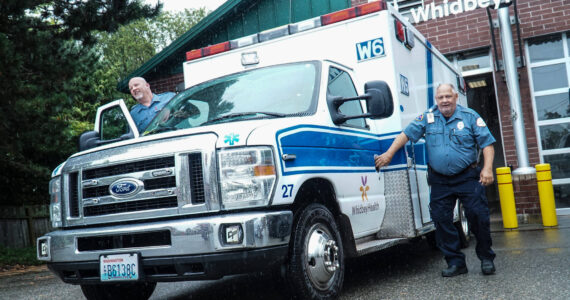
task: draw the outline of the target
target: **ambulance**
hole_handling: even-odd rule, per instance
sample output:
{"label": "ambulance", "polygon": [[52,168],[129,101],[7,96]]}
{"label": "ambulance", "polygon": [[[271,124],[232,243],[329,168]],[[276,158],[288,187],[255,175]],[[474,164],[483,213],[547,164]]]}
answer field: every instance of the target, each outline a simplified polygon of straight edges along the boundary
{"label": "ambulance", "polygon": [[[359,256],[423,237],[433,242],[434,226],[429,213],[429,193],[425,140],[409,143],[395,155],[390,165],[376,171],[373,156],[384,152],[407,124],[434,105],[434,92],[439,83],[452,83],[458,87],[460,103],[465,106],[465,84],[459,72],[403,17],[384,1],[376,1],[226,42],[187,52],[183,66],[185,89],[172,99],[143,132],[138,131],[123,101],[117,100],[98,109],[94,130],[81,135],[79,151],[54,170],[50,184],[52,226],[57,229],[37,239],[37,255],[63,282],[80,285],[87,299],[147,299],[158,282],[217,279],[227,275],[265,271],[282,275],[291,295],[304,299],[334,299],[341,293],[347,258]],[[469,240],[469,229],[461,208],[456,206],[455,218],[463,243]]]}

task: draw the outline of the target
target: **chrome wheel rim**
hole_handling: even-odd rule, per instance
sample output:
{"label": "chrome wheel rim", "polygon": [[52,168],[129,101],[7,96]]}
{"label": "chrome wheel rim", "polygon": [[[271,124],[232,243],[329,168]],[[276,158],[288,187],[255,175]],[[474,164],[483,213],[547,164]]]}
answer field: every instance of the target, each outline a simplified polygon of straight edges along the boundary
{"label": "chrome wheel rim", "polygon": [[339,250],[337,244],[329,230],[322,224],[313,224],[309,230],[306,240],[306,261],[305,263],[308,276],[310,281],[317,289],[326,290],[332,285],[337,271],[340,267],[340,263],[338,259]]}

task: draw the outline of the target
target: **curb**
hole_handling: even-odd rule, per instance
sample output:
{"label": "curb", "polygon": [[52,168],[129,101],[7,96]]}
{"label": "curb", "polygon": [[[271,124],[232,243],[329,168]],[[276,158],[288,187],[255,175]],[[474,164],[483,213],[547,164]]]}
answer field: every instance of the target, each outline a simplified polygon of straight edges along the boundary
{"label": "curb", "polygon": [[558,225],[553,227],[546,227],[541,224],[543,223],[522,223],[524,224],[519,223],[517,228],[509,229],[503,227],[502,219],[495,219],[497,218],[491,220],[491,232],[499,232],[522,231],[535,231],[544,230],[565,229],[570,228],[570,215],[558,215],[557,217]]}

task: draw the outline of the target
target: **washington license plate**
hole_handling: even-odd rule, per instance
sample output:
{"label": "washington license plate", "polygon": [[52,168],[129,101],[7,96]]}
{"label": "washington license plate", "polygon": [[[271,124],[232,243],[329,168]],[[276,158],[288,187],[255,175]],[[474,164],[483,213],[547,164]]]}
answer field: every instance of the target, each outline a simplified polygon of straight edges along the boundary
{"label": "washington license plate", "polygon": [[139,280],[139,268],[138,253],[130,253],[126,254],[104,255],[100,256],[100,281],[122,281]]}

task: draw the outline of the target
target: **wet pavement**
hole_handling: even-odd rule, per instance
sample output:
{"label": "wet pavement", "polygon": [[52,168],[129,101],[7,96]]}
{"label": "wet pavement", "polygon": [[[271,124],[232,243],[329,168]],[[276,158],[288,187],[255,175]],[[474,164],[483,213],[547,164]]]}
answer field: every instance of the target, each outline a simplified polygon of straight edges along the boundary
{"label": "wet pavement", "polygon": [[[442,278],[440,272],[446,265],[439,251],[430,249],[425,241],[400,245],[387,250],[347,261],[346,277],[340,299],[560,299],[570,299],[570,216],[558,216],[558,226],[554,228],[544,228],[541,223],[519,224],[518,230],[504,229],[500,221],[493,217],[492,228],[493,248],[497,255],[495,262],[497,269],[496,275],[486,276],[482,275],[479,261],[475,255],[475,242],[473,241],[465,251],[469,273],[451,278]],[[215,281],[159,283],[151,299],[288,299],[284,283],[270,276],[255,274],[231,276]],[[81,299],[82,295],[79,287],[65,284],[41,267],[29,271],[10,274],[4,272],[0,273],[0,299]]]}

